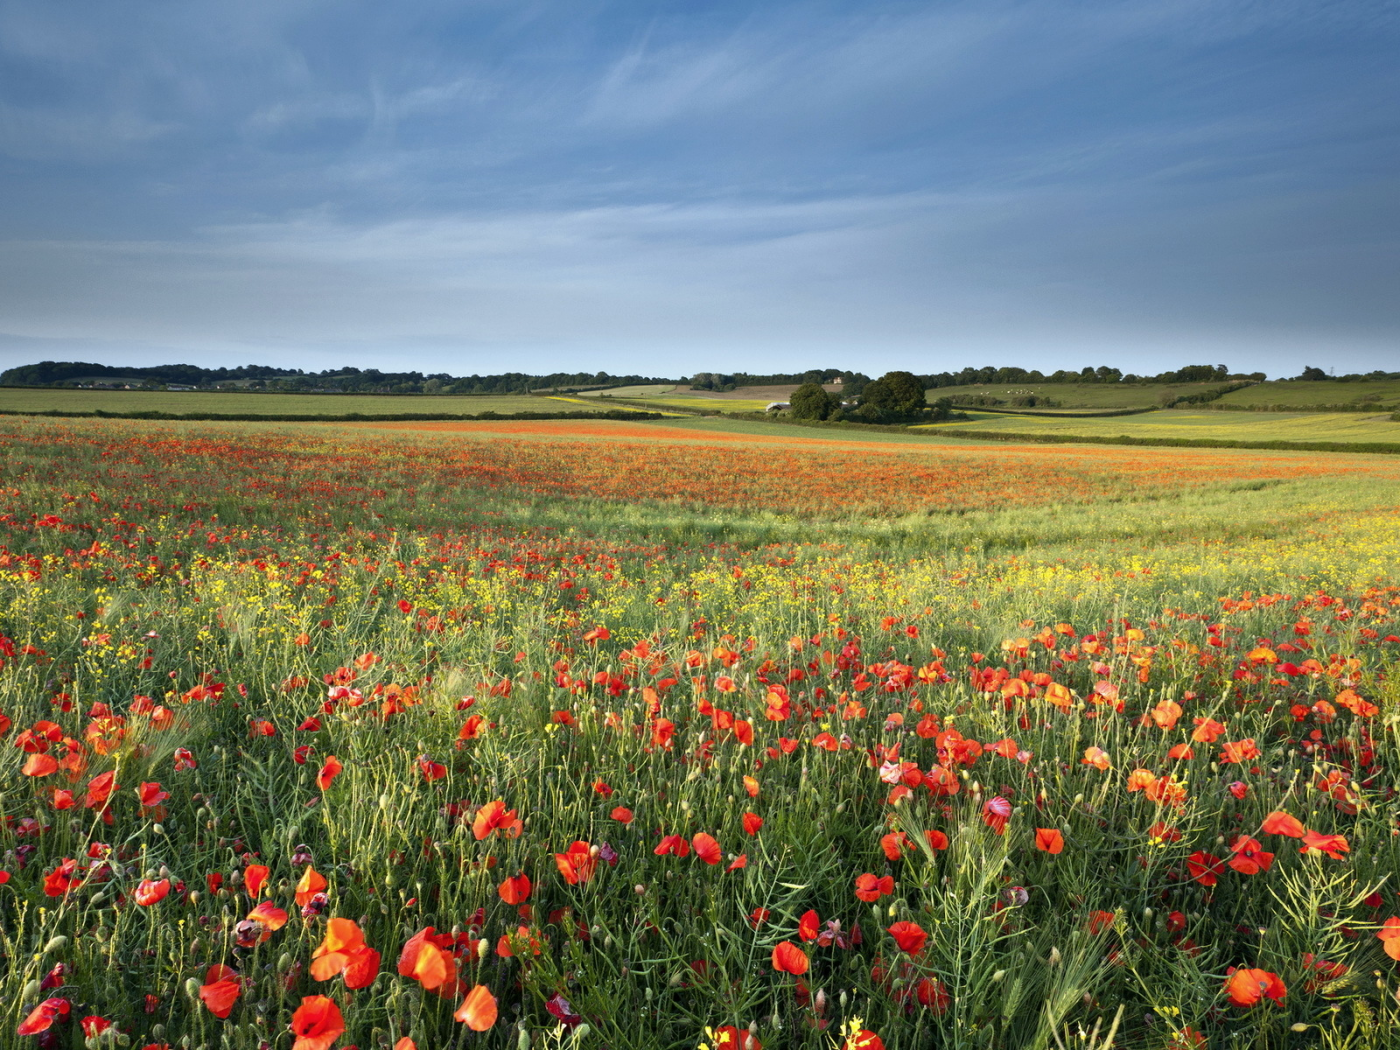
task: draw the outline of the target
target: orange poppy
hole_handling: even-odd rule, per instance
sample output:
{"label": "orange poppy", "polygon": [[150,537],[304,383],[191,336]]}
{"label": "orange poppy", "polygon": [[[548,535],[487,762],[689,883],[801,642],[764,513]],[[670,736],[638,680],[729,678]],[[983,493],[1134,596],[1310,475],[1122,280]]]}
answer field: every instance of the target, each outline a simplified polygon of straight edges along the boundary
{"label": "orange poppy", "polygon": [[1035,843],[1037,850],[1056,855],[1062,853],[1064,846],[1064,840],[1062,832],[1057,829],[1038,828],[1036,832]]}
{"label": "orange poppy", "polygon": [[800,976],[808,971],[810,963],[807,955],[799,946],[789,941],[782,941],[777,944],[772,951],[771,960],[774,970]]}
{"label": "orange poppy", "polygon": [[587,884],[593,877],[597,869],[598,856],[588,842],[580,840],[571,844],[565,853],[555,853],[556,867],[569,885]]}
{"label": "orange poppy", "polygon": [[717,865],[722,858],[722,850],[716,839],[707,833],[701,832],[693,837],[692,844],[697,857],[709,865]]}
{"label": "orange poppy", "polygon": [[[405,944],[398,961],[398,974],[414,978],[427,990],[454,988],[457,974],[455,960],[436,940],[433,927],[427,927],[410,938]],[[446,940],[451,941],[450,935],[442,935]]]}
{"label": "orange poppy", "polygon": [[170,883],[168,879],[144,880],[140,882],[133,893],[133,898],[138,905],[145,907],[153,905],[164,899],[168,895],[170,888]]}
{"label": "orange poppy", "polygon": [[208,968],[205,979],[199,990],[199,997],[209,1011],[220,1019],[227,1019],[241,991],[236,972],[224,965],[216,964]]}
{"label": "orange poppy", "polygon": [[1233,1005],[1244,1008],[1253,1008],[1265,997],[1280,1003],[1285,998],[1287,990],[1279,975],[1262,969],[1232,969],[1224,983],[1224,990],[1228,998]]}
{"label": "orange poppy", "polygon": [[326,890],[328,884],[325,878],[315,871],[309,864],[295,888],[295,899],[298,906],[305,907],[310,900],[318,894]]}
{"label": "orange poppy", "polygon": [[249,896],[256,899],[269,873],[269,868],[265,866],[251,863],[244,871],[244,886]]}
{"label": "orange poppy", "polygon": [[293,1014],[290,1027],[296,1038],[291,1050],[328,1050],[335,1041],[345,1030],[343,1017],[336,1003],[326,996],[315,995],[303,997],[301,1004]]}
{"label": "orange poppy", "polygon": [[478,984],[469,991],[462,1003],[454,1013],[454,1020],[465,1023],[472,1031],[486,1031],[494,1025],[498,1016],[498,1005],[496,999],[486,987]]}
{"label": "orange poppy", "polygon": [[518,905],[526,901],[530,896],[532,889],[531,881],[526,874],[522,873],[518,875],[506,878],[500,885],[498,889],[498,894],[505,903],[512,905]]}
{"label": "orange poppy", "polygon": [[1269,834],[1277,834],[1302,839],[1307,831],[1301,821],[1284,811],[1273,811],[1263,821],[1262,830]]}
{"label": "orange poppy", "polygon": [[316,781],[318,789],[324,792],[328,789],[335,778],[343,769],[342,763],[333,755],[329,755],[318,774]]}

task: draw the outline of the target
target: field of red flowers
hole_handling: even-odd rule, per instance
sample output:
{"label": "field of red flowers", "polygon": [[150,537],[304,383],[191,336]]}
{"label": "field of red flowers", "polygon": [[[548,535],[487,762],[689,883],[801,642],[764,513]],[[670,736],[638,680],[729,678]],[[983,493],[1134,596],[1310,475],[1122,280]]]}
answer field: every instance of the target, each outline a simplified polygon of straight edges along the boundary
{"label": "field of red flowers", "polygon": [[894,443],[598,423],[399,428],[7,421],[0,426],[0,1016],[6,1045],[401,1050],[453,1047],[1150,1047],[1387,1047],[1400,1014],[1395,665],[1400,643],[1400,469],[1386,457]]}

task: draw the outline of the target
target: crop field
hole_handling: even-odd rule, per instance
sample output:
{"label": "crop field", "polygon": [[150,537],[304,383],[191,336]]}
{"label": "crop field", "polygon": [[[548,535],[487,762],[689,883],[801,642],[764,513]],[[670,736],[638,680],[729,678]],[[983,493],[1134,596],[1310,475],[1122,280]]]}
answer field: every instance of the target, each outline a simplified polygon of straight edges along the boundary
{"label": "crop field", "polygon": [[297,394],[267,393],[92,390],[0,387],[0,412],[102,412],[116,414],[146,412],[179,414],[200,413],[244,415],[387,415],[403,413],[474,415],[489,411],[502,414],[561,411],[588,411],[600,408],[595,403],[572,397],[387,395]]}
{"label": "crop field", "polygon": [[746,424],[730,420],[238,424],[3,417],[0,441],[0,1043],[17,1046],[310,1050],[468,1048],[987,1050],[1103,1045],[1161,1050],[1392,1046],[1400,1019],[1400,753],[1400,458],[1327,453],[1002,444]]}
{"label": "crop field", "polygon": [[1060,434],[1084,437],[1135,437],[1159,439],[1251,441],[1318,441],[1360,443],[1400,443],[1400,423],[1389,420],[1389,416],[1360,413],[1276,413],[1226,412],[1196,408],[1163,410],[1139,415],[1109,417],[1101,419],[1021,416],[966,410],[971,420],[922,425],[918,431],[956,434],[960,430],[1028,435]]}
{"label": "crop field", "polygon": [[1055,401],[1058,407],[1066,409],[1100,409],[1145,408],[1160,405],[1164,396],[1180,397],[1217,389],[1224,384],[1219,382],[1170,384],[1075,384],[1071,383],[1023,384],[986,384],[967,386],[941,387],[929,390],[927,396],[930,401],[945,397],[970,396],[991,396],[1009,403],[1015,398],[1030,395]]}
{"label": "crop field", "polygon": [[1228,394],[1220,399],[1220,403],[1250,406],[1272,406],[1306,408],[1328,405],[1357,404],[1378,404],[1400,409],[1400,380],[1339,381],[1304,381],[1292,380],[1262,383]]}
{"label": "crop field", "polygon": [[593,398],[602,397],[619,397],[634,398],[664,395],[669,393],[676,389],[675,384],[649,384],[581,391],[576,396]]}

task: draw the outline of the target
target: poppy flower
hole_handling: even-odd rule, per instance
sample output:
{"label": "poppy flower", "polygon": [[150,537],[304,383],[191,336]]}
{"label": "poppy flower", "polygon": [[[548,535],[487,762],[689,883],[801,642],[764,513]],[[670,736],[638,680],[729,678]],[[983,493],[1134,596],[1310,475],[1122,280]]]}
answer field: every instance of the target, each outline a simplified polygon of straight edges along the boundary
{"label": "poppy flower", "polygon": [[842,1050],[885,1050],[884,1044],[880,1036],[870,1030],[862,1028],[853,1034],[849,1035],[843,1045]]}
{"label": "poppy flower", "polygon": [[800,939],[805,942],[815,940],[818,935],[820,924],[819,914],[814,910],[810,909],[800,917],[797,931]]}
{"label": "poppy flower", "polygon": [[345,1030],[343,1017],[336,1003],[326,996],[315,995],[303,997],[301,1004],[293,1014],[290,1027],[296,1038],[291,1050],[327,1050]]}
{"label": "poppy flower", "polygon": [[857,898],[865,902],[870,903],[877,901],[882,895],[892,894],[894,890],[894,881],[891,876],[877,877],[870,873],[863,873],[855,879],[855,894]]}
{"label": "poppy flower", "polygon": [[324,981],[341,974],[348,989],[364,987],[373,981],[379,970],[380,953],[365,944],[363,933],[355,922],[342,918],[333,918],[328,921],[324,938],[313,954],[310,974],[315,980]]}
{"label": "poppy flower", "polygon": [[115,771],[108,771],[92,778],[87,787],[84,802],[84,808],[94,808],[105,806],[113,791],[120,789],[115,780]]}
{"label": "poppy flower", "polygon": [[89,1039],[102,1033],[112,1027],[112,1022],[98,1015],[90,1015],[81,1019],[80,1026],[84,1036]]}
{"label": "poppy flower", "polygon": [[1389,917],[1375,936],[1382,941],[1384,951],[1388,956],[1400,962],[1400,917]]}
{"label": "poppy flower", "polygon": [[1265,997],[1281,1003],[1287,992],[1286,986],[1277,974],[1261,969],[1231,969],[1224,985],[1224,991],[1232,1004],[1242,1008],[1253,1008]]}
{"label": "poppy flower", "polygon": [[592,879],[596,871],[598,858],[589,842],[579,840],[571,844],[566,852],[554,854],[557,869],[569,885],[586,884]]}
{"label": "poppy flower", "polygon": [[295,899],[298,906],[304,907],[318,894],[323,892],[327,887],[327,880],[312,868],[309,864],[295,888]]}
{"label": "poppy flower", "polygon": [[1064,846],[1064,840],[1062,832],[1057,829],[1037,828],[1035,838],[1035,845],[1037,850],[1056,855],[1062,853]]}
{"label": "poppy flower", "polygon": [[1308,830],[1304,833],[1299,854],[1325,853],[1331,858],[1339,860],[1344,859],[1343,854],[1349,851],[1349,844],[1345,836],[1334,834],[1328,835]]}
{"label": "poppy flower", "polygon": [[617,821],[625,825],[630,824],[634,818],[633,811],[627,807],[617,806],[612,811],[610,815],[612,819]]}
{"label": "poppy flower", "polygon": [[771,961],[775,971],[788,973],[798,976],[806,973],[809,968],[809,959],[805,952],[797,945],[789,941],[781,941],[772,950]]}
{"label": "poppy flower", "polygon": [[913,848],[904,832],[892,832],[882,836],[880,841],[882,850],[889,861],[895,861],[901,858],[902,851]]}
{"label": "poppy flower", "polygon": [[742,778],[746,792],[750,797],[757,797],[760,792],[760,783],[756,778],[746,775]]}
{"label": "poppy flower", "polygon": [[[437,942],[433,927],[427,927],[410,938],[405,944],[398,961],[398,974],[416,979],[427,991],[442,988],[455,988],[456,976],[455,959]],[[441,935],[450,943],[451,935]]]}
{"label": "poppy flower", "polygon": [[49,1030],[55,1021],[70,1014],[71,1006],[67,1000],[60,998],[48,998],[37,1005],[18,1026],[17,1034],[24,1036],[37,1034]]}
{"label": "poppy flower", "polygon": [[1261,844],[1256,840],[1247,836],[1238,836],[1231,846],[1232,853],[1227,862],[1231,868],[1245,875],[1252,875],[1262,871],[1268,871],[1274,859],[1274,854],[1263,850]]}
{"label": "poppy flower", "polygon": [[477,813],[472,823],[474,837],[479,841],[494,833],[498,832],[512,838],[518,838],[523,829],[523,823],[517,816],[517,810],[507,810],[503,801],[497,800],[485,804]]}
{"label": "poppy flower", "polygon": [[748,859],[746,854],[740,854],[726,867],[726,873],[732,872],[747,867]]}
{"label": "poppy flower", "polygon": [[762,1044],[746,1029],[741,1029],[731,1025],[726,1025],[714,1031],[713,1040],[713,1050],[762,1050]]}
{"label": "poppy flower", "polygon": [[82,879],[76,876],[77,866],[77,861],[71,858],[65,858],[54,870],[45,876],[44,885],[44,891],[47,896],[56,897],[61,897],[81,883]]}
{"label": "poppy flower", "polygon": [[249,896],[256,899],[269,873],[269,867],[257,864],[250,864],[244,870],[244,887]]}
{"label": "poppy flower", "polygon": [[722,858],[722,850],[716,839],[706,833],[700,832],[691,840],[696,856],[707,864],[712,866],[718,864]]}
{"label": "poppy flower", "polygon": [[930,848],[936,851],[946,850],[950,844],[947,835],[941,831],[934,829],[925,830],[924,834]]}
{"label": "poppy flower", "polygon": [[1188,857],[1186,863],[1190,877],[1202,885],[1207,887],[1217,885],[1218,877],[1223,871],[1223,861],[1219,858],[1204,851],[1198,850]]}
{"label": "poppy flower", "polygon": [[907,921],[901,921],[894,924],[887,930],[895,940],[901,950],[911,955],[917,955],[923,948],[927,939],[927,933],[915,923]]}
{"label": "poppy flower", "polygon": [[157,903],[162,900],[168,895],[170,888],[170,882],[167,878],[158,880],[144,880],[140,882],[133,893],[133,898],[137,904],[143,907],[148,907]]}
{"label": "poppy flower", "polygon": [[56,758],[46,753],[34,753],[29,756],[21,770],[23,775],[37,778],[47,776],[57,771],[59,767]]}
{"label": "poppy flower", "polygon": [[1085,749],[1081,764],[1089,765],[1104,772],[1111,767],[1110,755],[1102,749],[1096,746],[1091,746]]}
{"label": "poppy flower", "polygon": [[984,822],[998,835],[1002,835],[1013,810],[1010,801],[1001,796],[995,796],[984,803],[982,814]]}
{"label": "poppy flower", "polygon": [[235,971],[221,964],[216,964],[208,968],[205,979],[199,990],[199,997],[209,1011],[220,1019],[227,1019],[242,990]]}
{"label": "poppy flower", "polygon": [[742,819],[742,825],[744,830],[748,835],[752,836],[756,835],[763,826],[764,822],[762,817],[751,812],[744,812]]}
{"label": "poppy flower", "polygon": [[1273,811],[1263,821],[1262,829],[1265,833],[1282,835],[1302,839],[1307,831],[1301,821],[1284,811]]}
{"label": "poppy flower", "polygon": [[262,943],[269,939],[272,933],[282,928],[287,922],[287,912],[268,901],[260,903],[251,910],[246,917],[245,921],[252,922],[259,927],[256,943]]}
{"label": "poppy flower", "polygon": [[690,851],[690,843],[684,836],[672,834],[663,836],[659,844],[653,851],[654,855],[661,856],[669,854],[684,858]]}
{"label": "poppy flower", "polygon": [[319,790],[324,791],[328,790],[334,780],[343,769],[342,763],[333,755],[328,755],[316,778],[316,783]]}
{"label": "poppy flower", "polygon": [[453,1015],[454,1019],[465,1024],[473,1031],[486,1031],[494,1025],[498,1016],[498,1007],[496,999],[484,985],[477,985],[469,991],[464,1000]]}

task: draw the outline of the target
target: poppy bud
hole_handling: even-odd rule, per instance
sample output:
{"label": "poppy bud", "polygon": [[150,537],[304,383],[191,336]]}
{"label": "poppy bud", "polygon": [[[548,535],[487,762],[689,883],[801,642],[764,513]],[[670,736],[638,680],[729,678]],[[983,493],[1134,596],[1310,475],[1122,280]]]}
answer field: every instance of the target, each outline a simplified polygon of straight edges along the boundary
{"label": "poppy bud", "polygon": [[1298,1022],[1293,1024],[1290,1028],[1291,1031],[1297,1033],[1305,1032],[1311,1026],[1302,1022]]}
{"label": "poppy bud", "polygon": [[198,1000],[201,986],[200,981],[194,977],[190,977],[185,983],[185,991],[187,996],[192,1000]]}
{"label": "poppy bud", "polygon": [[293,960],[290,954],[284,952],[279,958],[277,966],[278,971],[284,971],[291,967]]}
{"label": "poppy bud", "polygon": [[1062,957],[1058,947],[1052,947],[1047,962],[1050,967],[1056,967],[1061,964]]}
{"label": "poppy bud", "polygon": [[521,1028],[517,1038],[517,1050],[529,1050],[531,1040],[530,1035],[528,1030]]}
{"label": "poppy bud", "polygon": [[1006,972],[1004,969],[996,971],[990,979],[994,982],[1000,982],[1004,977]]}
{"label": "poppy bud", "polygon": [[166,833],[163,825],[159,823],[152,824],[152,832],[158,836],[162,836]]}
{"label": "poppy bud", "polygon": [[846,803],[843,801],[837,805],[835,811],[837,814],[841,814],[845,812],[846,807]]}
{"label": "poppy bud", "polygon": [[574,1032],[573,1038],[576,1042],[581,1041],[591,1032],[591,1026],[586,1022],[578,1025]]}
{"label": "poppy bud", "polygon": [[51,938],[46,944],[44,948],[44,953],[59,952],[66,948],[69,942],[67,937],[63,935],[58,935]]}
{"label": "poppy bud", "polygon": [[105,902],[105,896],[99,893],[93,895],[89,900],[89,904],[93,907],[101,907]]}
{"label": "poppy bud", "polygon": [[25,986],[22,995],[23,1000],[29,1000],[36,999],[40,994],[42,989],[39,980],[31,980]]}

